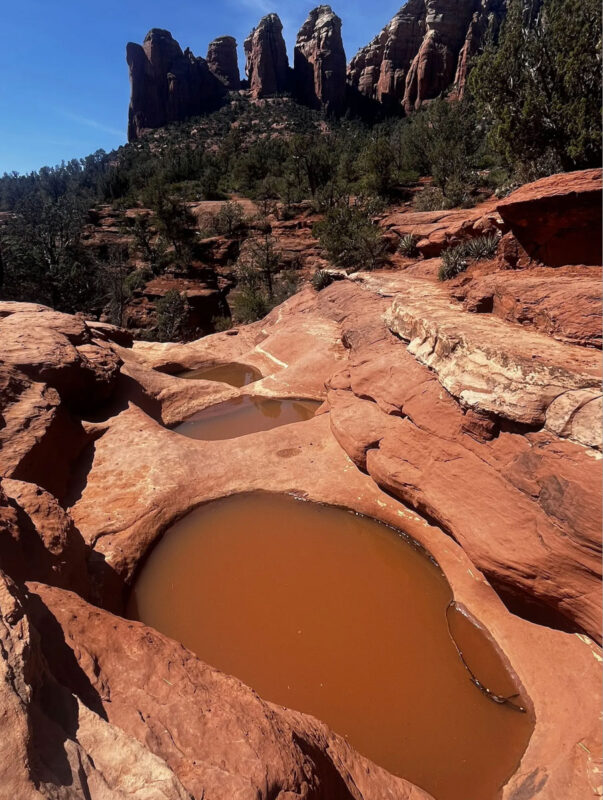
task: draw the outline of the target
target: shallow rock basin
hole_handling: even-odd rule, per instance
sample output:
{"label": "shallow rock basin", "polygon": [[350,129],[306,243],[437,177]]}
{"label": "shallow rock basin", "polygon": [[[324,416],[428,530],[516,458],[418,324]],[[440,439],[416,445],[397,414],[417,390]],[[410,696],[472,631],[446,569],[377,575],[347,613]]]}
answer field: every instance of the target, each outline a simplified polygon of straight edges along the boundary
{"label": "shallow rock basin", "polygon": [[320,405],[317,401],[289,399],[284,400],[262,397],[242,396],[204,409],[173,429],[177,432],[190,438],[208,441],[225,440],[282,426],[311,419]]}
{"label": "shallow rock basin", "polygon": [[190,380],[204,380],[225,383],[237,388],[241,388],[262,379],[262,375],[260,371],[250,366],[236,363],[205,366],[197,369],[189,370],[179,373],[178,377]]}
{"label": "shallow rock basin", "polygon": [[[128,613],[182,643],[212,665],[243,680],[266,699],[320,717],[370,759],[429,791],[438,800],[492,800],[517,768],[534,726],[528,700],[519,691],[487,634],[451,605],[451,590],[439,567],[418,547],[388,526],[343,510],[303,502],[284,495],[254,494],[231,497],[203,506],[173,526],[149,556],[132,590]],[[486,690],[502,697],[517,695],[503,705],[488,698]]]}

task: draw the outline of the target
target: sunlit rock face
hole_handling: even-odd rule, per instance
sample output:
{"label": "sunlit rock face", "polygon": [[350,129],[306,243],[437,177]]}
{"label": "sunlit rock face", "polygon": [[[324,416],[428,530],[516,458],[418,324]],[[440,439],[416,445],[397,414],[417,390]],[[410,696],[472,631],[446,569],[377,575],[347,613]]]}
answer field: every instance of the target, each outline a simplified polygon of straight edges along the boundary
{"label": "sunlit rock face", "polygon": [[346,59],[341,34],[342,21],[327,4],[313,9],[298,34],[295,50],[294,65],[295,91],[299,100],[308,106],[338,114],[344,111],[345,101]]}
{"label": "sunlit rock face", "polygon": [[347,78],[348,84],[356,100],[367,100],[393,108],[402,108],[408,113],[418,108],[427,100],[432,99],[450,88],[457,97],[463,95],[471,57],[477,52],[489,27],[497,25],[505,10],[504,0],[408,0],[387,26],[365,47],[360,50],[349,64]]}

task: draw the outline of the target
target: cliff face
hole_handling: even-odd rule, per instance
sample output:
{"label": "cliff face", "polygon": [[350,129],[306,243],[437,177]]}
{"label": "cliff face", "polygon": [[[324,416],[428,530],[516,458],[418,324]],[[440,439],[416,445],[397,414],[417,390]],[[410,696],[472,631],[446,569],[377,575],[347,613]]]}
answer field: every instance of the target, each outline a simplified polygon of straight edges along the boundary
{"label": "cliff face", "polygon": [[427,100],[432,99],[451,87],[457,96],[463,96],[470,59],[478,50],[489,25],[494,24],[503,16],[505,5],[504,0],[408,0],[401,10],[371,43],[360,50],[350,63],[347,78],[351,90],[361,99],[382,103],[390,107],[402,106],[407,114],[417,109]]}
{"label": "cliff face", "polygon": [[[342,21],[327,4],[312,10],[298,34],[294,55],[294,68],[290,67],[280,18],[275,13],[263,17],[244,42],[247,75],[252,98],[259,99],[292,91],[298,101],[312,108],[339,115],[349,110],[375,111],[382,107],[388,112],[403,111],[410,113],[448,89],[456,98],[463,95],[471,59],[478,51],[490,26],[497,27],[505,12],[506,0],[408,0],[389,24],[365,47],[356,54],[347,68],[341,33]],[[132,91],[128,138],[135,141],[143,131],[215,110],[228,91],[241,89],[236,40],[229,36],[219,37],[210,44],[206,60],[195,57],[188,48],[184,53],[168,31],[152,29],[142,45],[130,43],[126,48]]]}
{"label": "cliff face", "polygon": [[334,14],[330,6],[322,5],[311,11],[305,23],[299,31],[295,48],[294,64],[295,91],[299,100],[308,106],[319,109],[323,108],[328,112],[338,114],[343,113],[345,105],[346,59],[341,34],[342,20]]}
{"label": "cliff face", "polygon": [[213,110],[219,105],[227,91],[225,84],[212,72],[204,59],[195,57],[189,49],[183,52],[169,32],[161,29],[152,29],[147,35],[142,46],[132,43],[127,44],[127,62],[130,70],[131,96],[129,115],[128,137],[130,141],[137,140],[145,129],[156,128]]}
{"label": "cliff face", "polygon": [[256,99],[285,92],[291,87],[291,77],[286,47],[282,32],[283,26],[277,14],[269,14],[262,19],[245,40],[244,47],[246,58],[246,70],[252,95]]}

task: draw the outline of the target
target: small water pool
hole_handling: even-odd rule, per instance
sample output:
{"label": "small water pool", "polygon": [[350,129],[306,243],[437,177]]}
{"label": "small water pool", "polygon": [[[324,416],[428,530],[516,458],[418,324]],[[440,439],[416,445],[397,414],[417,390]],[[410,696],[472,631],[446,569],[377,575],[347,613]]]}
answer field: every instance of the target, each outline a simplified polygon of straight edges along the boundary
{"label": "small water pool", "polygon": [[339,509],[298,501],[288,496],[253,494],[223,499],[200,508],[172,527],[152,552],[140,574],[130,597],[129,614],[186,645],[205,661],[251,685],[263,698],[314,715],[328,724],[367,757],[429,791],[438,800],[493,800],[506,780],[515,772],[533,729],[531,713],[516,711],[515,705],[528,705],[522,696],[501,705],[488,698],[471,680],[471,673],[495,694],[506,697],[519,692],[488,636],[451,606],[451,590],[440,570],[426,554],[387,526]]}
{"label": "small water pool", "polygon": [[179,373],[178,377],[190,380],[204,380],[225,383],[237,388],[241,388],[262,379],[262,375],[260,371],[253,367],[247,365],[236,363],[228,363],[201,367],[193,370],[189,370]]}
{"label": "small water pool", "polygon": [[320,405],[317,401],[288,399],[284,400],[262,397],[242,396],[204,409],[173,429],[175,431],[190,438],[208,441],[224,440],[271,429],[292,423],[311,419]]}

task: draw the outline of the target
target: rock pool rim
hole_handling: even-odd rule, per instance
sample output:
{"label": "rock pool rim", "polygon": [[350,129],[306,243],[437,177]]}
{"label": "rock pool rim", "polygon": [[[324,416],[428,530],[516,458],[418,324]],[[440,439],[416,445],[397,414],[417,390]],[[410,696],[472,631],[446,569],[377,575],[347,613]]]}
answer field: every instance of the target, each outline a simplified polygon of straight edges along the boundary
{"label": "rock pool rim", "polygon": [[[181,364],[171,364],[166,367],[161,368],[160,370],[180,379],[186,379],[185,376],[198,371],[222,368],[238,368],[242,370],[246,370],[258,376],[247,385],[261,381],[266,377],[257,366],[247,363],[235,361],[204,361],[197,364],[185,366]],[[212,381],[210,378],[207,382],[222,383],[222,381]],[[202,377],[196,380],[204,380]]]}
{"label": "rock pool rim", "polygon": [[[293,490],[289,492],[277,492],[261,489],[251,491],[233,492],[203,501],[176,515],[160,529],[145,551],[129,581],[124,587],[123,610],[125,615],[131,594],[152,553],[162,540],[177,523],[207,506],[234,498],[252,498],[256,496],[289,498],[295,501],[320,507],[338,510],[379,525],[386,528],[434,565],[448,588],[450,600],[444,611],[450,638],[457,652],[460,661],[474,687],[491,701],[514,711],[529,714],[533,720],[532,735],[535,729],[536,717],[534,705],[528,693],[508,657],[488,628],[466,605],[455,600],[454,592],[446,574],[438,561],[423,544],[400,528],[375,516],[356,511],[348,506],[309,499],[305,493]],[[517,696],[523,705],[519,709],[509,702],[497,703],[496,695],[483,685],[478,685],[470,668],[466,662],[449,626],[448,617],[449,608],[453,608],[479,630],[494,650],[502,666],[517,689]],[[507,783],[512,779],[512,775],[508,778]]]}
{"label": "rock pool rim", "polygon": [[[181,425],[192,421],[195,416],[204,412],[233,402],[233,401],[246,399],[264,401],[299,403],[317,403],[317,411],[324,404],[324,400],[310,397],[288,396],[276,396],[260,394],[256,394],[244,391],[247,387],[240,387],[241,391],[237,394],[229,397],[213,398],[209,400],[208,404],[201,407],[186,417],[167,426],[170,431],[177,432],[175,429]],[[282,493],[265,490],[258,490],[254,491],[245,491],[238,494],[243,495],[258,493],[272,494],[282,496]],[[241,436],[235,437],[228,441],[233,441],[244,436],[256,435],[262,433],[266,433],[270,431],[257,431],[259,432],[244,434]],[[300,420],[286,424],[290,425],[295,425],[310,421],[315,418],[316,415],[307,420]],[[333,504],[318,502],[316,504],[328,506]],[[215,500],[209,500],[202,503],[202,505]],[[234,496],[232,495],[226,495],[223,497]],[[307,502],[315,502],[308,499]],[[305,499],[299,496],[298,499]],[[291,494],[287,496],[295,496]]]}

